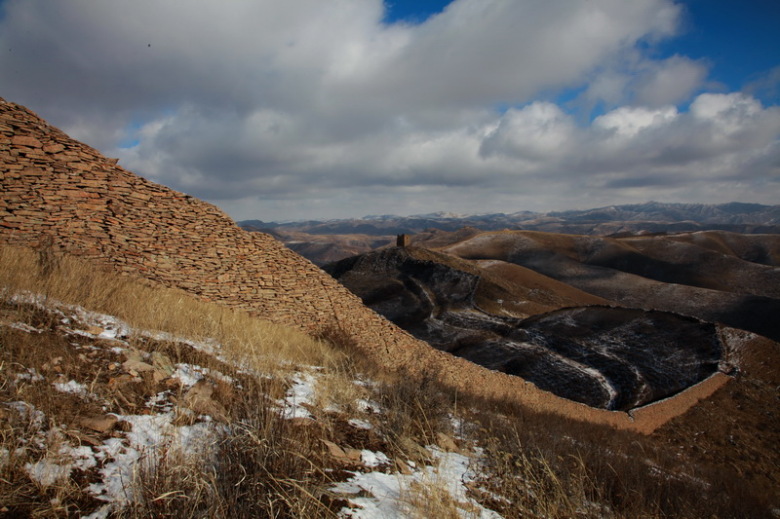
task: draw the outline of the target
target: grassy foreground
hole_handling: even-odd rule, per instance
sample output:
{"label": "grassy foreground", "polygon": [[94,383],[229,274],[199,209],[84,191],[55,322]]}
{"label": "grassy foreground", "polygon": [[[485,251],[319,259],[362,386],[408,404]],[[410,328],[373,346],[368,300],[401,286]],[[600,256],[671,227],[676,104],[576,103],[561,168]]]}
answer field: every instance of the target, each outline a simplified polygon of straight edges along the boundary
{"label": "grassy foreground", "polygon": [[[479,467],[466,500],[449,492],[445,481],[434,477],[415,481],[400,494],[402,517],[487,517],[485,508],[506,517],[612,517],[616,518],[707,517],[763,517],[766,505],[743,486],[660,448],[652,439],[529,412],[512,404],[482,401],[449,391],[434,379],[416,380],[363,363],[350,341],[337,330],[325,330],[316,338],[218,305],[203,302],[183,292],[152,285],[43,248],[37,251],[0,245],[0,517],[81,517],[104,509],[103,517],[336,517],[350,499],[332,488],[362,469],[360,451],[383,452],[389,460],[377,469],[401,477],[413,468],[436,464],[427,445],[468,454]],[[108,508],[93,490],[110,460],[72,470],[63,477],[34,478],[35,467],[55,466],[62,452],[86,447],[95,450],[130,433],[127,418],[101,427],[89,421],[98,418],[154,415],[149,401],[159,397],[174,426],[216,426],[217,433],[201,448],[182,449],[172,442],[164,452],[138,458],[123,485],[132,489],[132,498]],[[108,339],[67,311],[74,306],[122,319],[132,329],[126,337]],[[304,417],[284,415],[278,404],[304,372],[313,378],[315,393]],[[200,366],[209,383],[208,396],[200,398],[170,375],[177,366]],[[88,389],[87,396],[54,389],[71,380]],[[142,371],[143,363],[156,369]]]}

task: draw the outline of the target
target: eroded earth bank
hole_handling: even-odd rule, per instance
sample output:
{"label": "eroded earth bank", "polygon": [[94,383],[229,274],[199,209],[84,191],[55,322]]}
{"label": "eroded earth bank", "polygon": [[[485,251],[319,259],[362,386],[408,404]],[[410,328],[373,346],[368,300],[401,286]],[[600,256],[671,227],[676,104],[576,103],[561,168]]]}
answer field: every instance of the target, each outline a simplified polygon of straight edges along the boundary
{"label": "eroded earth bank", "polygon": [[556,395],[602,409],[628,411],[676,394],[702,381],[719,371],[729,372],[732,368],[724,359],[724,350],[715,324],[669,312],[618,307],[612,303],[516,266],[510,266],[498,274],[482,265],[418,247],[393,247],[354,257],[326,266],[326,270],[361,298],[365,304],[436,348],[464,358],[487,368],[518,376]]}

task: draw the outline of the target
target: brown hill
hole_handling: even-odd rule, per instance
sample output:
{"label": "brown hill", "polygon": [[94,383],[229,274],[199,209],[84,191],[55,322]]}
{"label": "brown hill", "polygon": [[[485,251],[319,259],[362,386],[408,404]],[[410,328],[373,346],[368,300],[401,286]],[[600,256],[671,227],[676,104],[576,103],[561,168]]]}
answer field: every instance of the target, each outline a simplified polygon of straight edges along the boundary
{"label": "brown hill", "polygon": [[[395,267],[388,261],[371,261],[371,254],[341,262],[341,274],[335,265],[328,269],[380,311],[384,311],[381,291],[374,292],[375,300],[366,299],[364,291],[397,283],[404,276],[412,276],[425,290],[416,290],[435,302],[437,296],[460,292],[431,288],[430,283],[449,283],[460,278],[462,286],[474,288],[472,303],[481,300],[477,288],[486,289],[484,300],[472,307],[471,321],[449,319],[469,301],[461,295],[457,301],[440,301],[429,306],[428,313],[435,325],[410,327],[415,333],[439,334],[438,346],[500,370],[520,369],[523,376],[533,379],[534,373],[548,369],[539,363],[543,356],[520,359],[522,349],[512,348],[495,353],[508,334],[494,323],[477,322],[472,313],[481,309],[496,317],[519,316],[518,309],[540,311],[536,316],[521,322],[501,321],[524,331],[523,342],[529,342],[528,331],[544,338],[544,346],[563,338],[563,347],[571,337],[596,337],[598,343],[614,344],[622,336],[639,355],[656,355],[658,342],[667,341],[669,348],[659,356],[671,359],[671,366],[682,370],[676,374],[673,369],[665,374],[673,378],[690,376],[693,366],[686,364],[677,349],[690,344],[694,335],[703,333],[700,343],[704,349],[713,344],[695,320],[679,320],[670,314],[656,314],[628,309],[625,314],[601,307],[548,311],[549,306],[565,305],[565,295],[584,305],[583,292],[530,269],[495,259],[464,261],[412,247],[403,251],[418,262],[429,261],[428,274]],[[724,369],[737,369],[735,380],[719,390],[715,387],[728,377],[711,378],[661,403],[675,405],[704,398],[688,412],[669,421],[653,433],[654,444],[678,454],[680,460],[698,460],[714,475],[734,468],[738,478],[770,501],[777,496],[777,443],[780,433],[776,404],[776,389],[779,382],[780,344],[742,330],[718,329],[725,360]],[[588,276],[588,267],[577,265],[578,247],[572,236],[543,235],[521,236],[516,233],[466,233],[469,256],[510,258],[524,241],[540,244],[536,251],[539,266],[556,254],[571,260],[567,279],[575,279],[578,272]],[[747,236],[714,232],[668,236],[671,241],[697,246],[732,257],[721,264],[741,268],[734,258],[772,266],[776,261],[777,239],[773,236]],[[691,296],[689,307],[703,311],[730,293],[669,284],[600,267],[612,291],[628,300],[633,287],[639,302],[653,293],[659,305],[667,298]],[[613,250],[636,254],[653,241],[649,239],[633,248],[630,240],[610,244]],[[598,383],[580,381],[572,391],[584,395],[591,389],[589,398],[599,399]],[[632,415],[641,423],[660,408],[653,405],[633,410]],[[471,333],[464,329],[442,335],[441,322],[471,326]],[[543,302],[528,297],[537,288],[553,297]],[[490,282],[464,283],[471,276],[488,276],[494,274]],[[430,232],[441,243],[447,243],[449,232]],[[508,307],[506,291],[517,297],[515,308]],[[696,392],[713,383],[711,396]],[[373,252],[376,256],[386,258],[392,251]],[[513,286],[508,290],[499,282],[502,278]],[[461,276],[446,272],[451,269],[463,272]],[[534,380],[544,387],[546,380]],[[593,330],[594,324],[604,331]]]}
{"label": "brown hill", "polygon": [[396,243],[396,235],[378,236],[356,234],[316,235],[292,231],[278,230],[272,230],[271,233],[287,247],[319,266]]}
{"label": "brown hill", "polygon": [[[669,311],[756,332],[776,340],[780,339],[780,324],[775,317],[780,309],[780,271],[772,265],[780,244],[780,235],[738,235],[720,232],[696,233],[680,235],[615,238],[552,234],[529,231],[504,231],[483,233],[443,248],[442,252],[473,260],[498,260],[519,265],[620,305],[639,308]],[[758,258],[761,262],[753,262],[744,258]]]}
{"label": "brown hill", "polygon": [[691,243],[699,247],[708,249],[724,254],[733,256],[745,261],[763,265],[780,266],[780,242],[776,235],[746,235],[728,232],[702,231],[704,232],[688,233],[674,235],[667,237],[671,240]]}

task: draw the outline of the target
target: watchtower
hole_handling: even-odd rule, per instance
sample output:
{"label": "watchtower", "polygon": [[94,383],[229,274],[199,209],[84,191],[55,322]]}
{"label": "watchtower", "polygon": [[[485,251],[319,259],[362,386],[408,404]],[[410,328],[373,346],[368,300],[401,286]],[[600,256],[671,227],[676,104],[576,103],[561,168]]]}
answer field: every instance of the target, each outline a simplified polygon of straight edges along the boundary
{"label": "watchtower", "polygon": [[409,235],[405,234],[399,234],[401,235],[397,235],[396,246],[399,247],[406,247],[410,245],[411,243],[411,239]]}

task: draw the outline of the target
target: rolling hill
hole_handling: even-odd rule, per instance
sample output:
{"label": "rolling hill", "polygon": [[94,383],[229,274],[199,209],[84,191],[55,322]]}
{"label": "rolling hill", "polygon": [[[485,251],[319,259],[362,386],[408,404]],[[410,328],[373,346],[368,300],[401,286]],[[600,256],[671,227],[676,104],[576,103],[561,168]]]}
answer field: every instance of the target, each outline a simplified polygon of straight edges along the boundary
{"label": "rolling hill", "polygon": [[319,265],[369,251],[380,246],[393,244],[396,234],[415,234],[415,243],[428,247],[440,246],[434,238],[449,240],[448,234],[453,233],[465,238],[464,233],[475,233],[480,231],[525,230],[564,234],[599,236],[632,236],[648,234],[665,234],[688,233],[711,230],[740,234],[780,234],[780,206],[766,206],[758,204],[731,203],[715,205],[699,204],[674,204],[649,202],[644,204],[614,206],[585,210],[543,213],[523,211],[510,214],[499,213],[479,215],[463,215],[440,213],[404,217],[389,215],[326,221],[279,222],[265,222],[258,220],[240,221],[239,226],[250,231],[260,231],[272,234],[294,250]]}
{"label": "rolling hill", "polygon": [[780,309],[780,271],[775,264],[780,238],[776,235],[738,235],[722,232],[693,233],[684,235],[613,238],[552,234],[528,231],[507,231],[495,233],[483,233],[444,247],[440,250],[464,259],[501,261],[525,267],[622,306],[673,312],[756,332],[776,340],[780,337],[780,325],[774,317]]}

